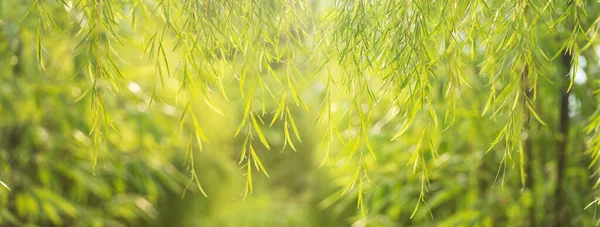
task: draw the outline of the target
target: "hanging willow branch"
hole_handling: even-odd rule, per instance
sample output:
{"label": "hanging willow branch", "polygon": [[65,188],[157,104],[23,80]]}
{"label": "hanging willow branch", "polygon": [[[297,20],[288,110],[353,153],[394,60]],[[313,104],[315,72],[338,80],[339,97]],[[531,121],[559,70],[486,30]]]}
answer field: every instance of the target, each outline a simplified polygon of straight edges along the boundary
{"label": "hanging willow branch", "polygon": [[[36,36],[37,56],[41,69],[45,69],[44,60],[53,53],[44,53],[44,38],[53,28],[79,40],[73,49],[86,60],[78,74],[89,77],[89,87],[79,99],[90,98],[91,132],[94,143],[93,161],[95,167],[104,136],[114,127],[103,99],[108,94],[118,96],[123,77],[119,69],[123,62],[115,49],[124,47],[123,40],[135,36],[123,31],[129,28],[152,36],[143,36],[143,52],[155,65],[155,84],[148,105],[161,98],[158,94],[175,81],[183,110],[179,127],[189,127],[199,150],[208,142],[201,122],[193,109],[203,103],[219,114],[226,114],[213,102],[213,97],[243,101],[244,110],[238,117],[240,124],[234,136],[244,138],[238,161],[247,176],[246,194],[253,192],[252,169],[269,176],[259,157],[266,155],[257,151],[259,145],[271,150],[271,142],[263,131],[277,122],[283,123],[284,146],[296,151],[296,145],[302,142],[291,108],[298,107],[309,110],[299,90],[302,85],[315,82],[322,85],[323,98],[315,122],[324,125],[324,136],[319,150],[323,152],[322,166],[332,159],[342,160],[354,173],[341,190],[344,195],[358,183],[358,206],[363,209],[363,195],[370,182],[368,167],[378,156],[378,148],[373,146],[371,131],[383,111],[388,122],[396,122],[390,140],[402,140],[407,133],[421,135],[412,150],[398,152],[412,152],[408,163],[421,180],[420,203],[424,202],[428,186],[428,160],[439,157],[436,138],[461,120],[457,110],[464,89],[474,89],[472,85],[481,78],[487,78],[488,98],[480,113],[501,125],[487,152],[504,149],[498,173],[503,173],[518,151],[521,184],[525,184],[523,131],[529,128],[527,119],[536,119],[541,125],[545,124],[535,105],[539,79],[553,81],[553,57],[566,51],[572,56],[576,56],[597,43],[598,15],[587,15],[584,1],[542,1],[524,0],[494,1],[340,0],[333,1],[267,0],[159,0],[153,1],[131,0],[101,0],[47,1],[35,0],[27,14],[37,10],[38,27]],[[589,152],[596,163],[600,156],[600,114],[595,114],[587,130],[591,135]],[[73,23],[61,27],[54,22],[50,9],[61,7],[69,14]],[[548,35],[553,30],[567,30],[564,45],[550,50],[544,48],[558,37]],[[240,93],[228,93],[226,87],[233,81]],[[192,179],[198,182],[195,166],[189,164]],[[187,156],[193,164],[193,147],[190,142]],[[575,75],[578,63],[574,57],[571,75]],[[159,30],[149,31],[144,24],[154,24]],[[268,112],[275,116],[268,123],[264,118]],[[477,67],[477,73],[465,73],[472,67]],[[591,25],[582,22],[588,18],[595,20]],[[332,150],[339,142],[345,149]],[[440,103],[446,104],[444,108],[436,108]]]}

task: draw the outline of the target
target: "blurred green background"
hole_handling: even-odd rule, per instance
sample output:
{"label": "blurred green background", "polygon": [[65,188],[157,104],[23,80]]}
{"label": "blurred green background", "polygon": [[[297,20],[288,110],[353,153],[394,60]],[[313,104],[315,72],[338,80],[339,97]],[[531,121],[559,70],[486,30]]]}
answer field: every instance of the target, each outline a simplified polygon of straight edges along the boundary
{"label": "blurred green background", "polygon": [[[597,171],[588,169],[593,157],[585,155],[588,137],[584,131],[599,104],[593,94],[598,85],[596,77],[599,71],[597,45],[575,57],[581,63],[573,91],[567,96],[570,126],[565,137],[558,132],[563,108],[560,104],[571,65],[555,60],[543,66],[547,78],[537,81],[539,99],[534,101],[540,117],[548,124],[531,123],[521,136],[525,142],[527,183],[522,185],[517,152],[508,160],[502,146],[486,151],[506,122],[507,112],[501,112],[495,121],[481,115],[490,90],[488,77],[478,75],[486,58],[484,49],[471,60],[469,51],[457,49],[462,58],[439,63],[438,76],[429,80],[432,100],[446,100],[445,87],[455,64],[470,84],[456,91],[453,125],[446,130],[427,131],[434,123],[420,119],[397,140],[389,141],[402,126],[401,116],[412,111],[397,107],[395,98],[382,95],[368,118],[358,117],[366,107],[354,105],[358,102],[368,103],[367,95],[348,96],[343,65],[349,62],[332,62],[321,68],[321,64],[310,64],[326,60],[327,48],[315,55],[292,44],[292,38],[282,36],[280,45],[250,44],[250,58],[232,54],[209,61],[196,55],[198,67],[217,68],[222,92],[216,83],[204,87],[199,84],[215,79],[200,73],[193,85],[186,85],[186,78],[181,77],[183,52],[178,50],[177,34],[167,31],[153,58],[148,58],[148,49],[169,24],[138,12],[136,24],[131,20],[140,4],[155,6],[156,1],[105,1],[123,8],[113,8],[118,22],[106,20],[119,31],[106,32],[104,39],[115,41],[110,32],[119,33],[122,39],[110,49],[88,51],[96,46],[86,35],[84,19],[91,12],[73,12],[66,6],[87,7],[96,1],[48,1],[0,0],[0,179],[7,187],[0,187],[0,226],[552,226],[560,215],[566,226],[594,226],[597,220],[595,204],[584,210],[595,199]],[[308,108],[303,108],[291,94],[286,99],[302,142],[292,136],[295,152],[285,138],[293,131],[287,121],[273,121],[280,102],[276,100],[263,101],[266,91],[254,97],[255,104],[249,111],[262,119],[262,131],[270,145],[269,150],[255,138],[253,147],[270,175],[253,170],[253,192],[245,197],[246,169],[238,162],[246,135],[234,136],[244,116],[249,98],[242,96],[249,88],[240,85],[240,75],[233,69],[249,62],[262,64],[261,47],[279,48],[298,66],[293,77],[294,88]],[[90,94],[90,65],[97,61],[93,51],[100,51],[106,65],[114,63],[120,72],[108,72],[98,93],[102,97],[105,113],[114,127],[90,135],[98,111]],[[320,1],[306,1],[312,4],[316,14],[287,12],[289,31],[302,24],[308,32],[291,35],[319,42],[315,17],[326,17],[328,12]],[[377,158],[370,157],[366,147],[360,149],[362,163],[356,163],[350,153],[359,130],[364,130]],[[549,52],[557,51],[571,31],[557,28],[556,32],[537,39]],[[368,166],[369,179],[361,175],[363,189],[356,185],[340,196],[359,166]],[[599,9],[594,0],[583,3],[591,16],[581,19],[586,26],[594,25]],[[441,101],[427,107],[442,123],[450,103]],[[567,140],[566,163],[559,168],[556,156],[557,140]],[[249,73],[265,80],[264,84],[276,84],[268,70],[258,71],[259,66],[248,66]],[[323,138],[339,136],[351,142],[332,142],[329,158],[324,162]],[[415,147],[423,142],[424,169],[413,170]],[[198,132],[190,113],[194,114],[206,137],[201,152],[194,135]],[[288,75],[291,66],[270,61],[273,74]],[[324,118],[339,120],[339,134],[328,134],[333,126],[314,122]],[[191,182],[190,161],[208,198]],[[324,117],[322,104],[332,97],[336,99]],[[276,1],[259,1],[274,5],[272,10],[286,10]],[[367,84],[381,85],[385,79],[365,79]],[[211,91],[199,95],[183,85]],[[267,38],[274,31],[252,27]],[[206,49],[212,48],[211,37],[204,37]],[[174,8],[181,7],[181,1],[166,1]],[[489,1],[491,6],[504,7],[499,1]],[[328,78],[340,82],[331,88]],[[221,29],[216,24],[207,34]],[[556,3],[558,12],[567,6]],[[360,127],[363,120],[369,126],[365,129]],[[274,13],[265,9],[266,18]],[[425,183],[422,177],[426,173],[429,180]],[[96,146],[94,138],[103,138]],[[364,213],[356,205],[361,202]],[[557,190],[564,194],[557,199]]]}

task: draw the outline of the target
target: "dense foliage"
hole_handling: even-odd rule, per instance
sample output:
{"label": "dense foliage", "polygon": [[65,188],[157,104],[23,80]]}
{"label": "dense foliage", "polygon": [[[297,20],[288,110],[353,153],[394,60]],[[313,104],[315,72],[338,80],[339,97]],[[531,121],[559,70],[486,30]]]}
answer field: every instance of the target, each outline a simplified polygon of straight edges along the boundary
{"label": "dense foliage", "polygon": [[368,225],[379,226],[586,226],[595,225],[600,164],[600,118],[598,95],[600,6],[596,1],[486,0],[461,1],[355,0],[308,1],[293,0],[5,0],[0,3],[0,179],[0,225],[115,226],[177,225],[244,226]]}

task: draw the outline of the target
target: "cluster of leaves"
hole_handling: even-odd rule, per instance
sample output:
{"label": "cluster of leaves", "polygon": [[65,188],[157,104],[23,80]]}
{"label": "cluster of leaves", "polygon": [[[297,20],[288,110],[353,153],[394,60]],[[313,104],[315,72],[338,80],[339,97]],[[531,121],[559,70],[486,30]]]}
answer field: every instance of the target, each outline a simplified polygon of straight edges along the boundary
{"label": "cluster of leaves", "polygon": [[[173,146],[153,138],[162,138],[166,141],[173,140],[169,128],[164,125],[155,125],[155,121],[173,121],[177,116],[164,116],[159,114],[143,115],[136,106],[142,96],[140,92],[123,94],[126,100],[109,99],[106,105],[124,107],[112,113],[119,113],[119,118],[114,120],[120,129],[118,134],[106,135],[104,149],[120,151],[102,157],[104,167],[93,169],[94,162],[90,161],[96,146],[88,133],[92,130],[90,123],[94,115],[88,115],[91,103],[85,101],[75,102],[89,83],[85,80],[71,78],[78,61],[46,61],[46,72],[57,72],[54,77],[41,77],[40,68],[26,66],[35,64],[35,46],[23,43],[35,37],[30,31],[12,37],[9,31],[16,27],[3,27],[5,32],[0,37],[0,53],[12,53],[0,56],[0,62],[12,64],[0,70],[2,85],[0,89],[0,132],[3,136],[0,142],[0,167],[5,187],[10,189],[0,191],[0,224],[10,226],[23,226],[34,223],[44,226],[81,225],[95,226],[100,225],[123,226],[139,225],[152,222],[158,218],[158,209],[155,205],[160,196],[168,192],[182,194],[187,177],[184,173],[171,163],[168,155],[149,151],[158,147],[168,150]],[[47,41],[58,44],[51,49],[56,55],[69,56],[66,42],[48,37]],[[139,133],[146,130],[145,136]]]}
{"label": "cluster of leaves", "polygon": [[[540,79],[553,81],[559,86],[563,86],[563,78],[567,77],[560,65],[556,68],[547,65],[556,58],[563,59],[572,69],[570,79],[563,92],[570,92],[579,65],[577,57],[596,44],[597,15],[588,15],[586,7],[595,12],[596,4],[580,1],[561,2],[551,1],[383,1],[336,1],[329,19],[331,27],[325,37],[332,37],[330,41],[335,50],[334,55],[342,72],[338,80],[327,78],[326,92],[330,91],[330,85],[338,82],[351,107],[345,112],[351,133],[347,160],[352,158],[357,149],[371,150],[368,130],[375,106],[389,111],[390,119],[399,122],[392,140],[399,138],[408,131],[420,136],[408,161],[413,167],[413,173],[420,167],[421,183],[420,201],[425,202],[423,197],[429,182],[426,159],[439,157],[435,137],[459,121],[469,121],[456,116],[465,104],[457,99],[465,94],[465,89],[480,89],[470,85],[481,77],[489,78],[487,84],[477,85],[489,88],[489,97],[479,113],[502,125],[487,151],[492,150],[502,143],[504,151],[498,172],[504,183],[504,176],[514,152],[518,154],[521,183],[526,184],[524,142],[532,118],[542,125],[546,124],[537,112],[535,104]],[[368,179],[367,165],[361,152],[358,163],[361,163],[344,192],[358,182],[358,199],[360,208],[363,188],[363,179]],[[434,109],[435,103],[443,103],[446,108],[439,110]],[[326,100],[325,114],[330,110],[332,101]],[[443,115],[443,127],[438,121],[438,115]],[[354,120],[352,112],[356,113],[358,121]],[[338,129],[331,125],[330,131]],[[596,154],[598,149],[592,149]]]}
{"label": "cluster of leaves", "polygon": [[[105,101],[109,95],[120,96],[124,78],[119,66],[127,62],[118,47],[126,47],[131,39],[153,63],[155,76],[152,93],[146,103],[151,107],[156,99],[163,103],[169,102],[162,94],[176,86],[174,106],[183,110],[179,119],[180,132],[187,142],[190,175],[204,194],[194,163],[194,149],[199,150],[209,141],[197,108],[204,105],[216,113],[226,114],[214,100],[242,101],[244,107],[239,116],[240,122],[234,136],[243,138],[238,160],[247,177],[245,195],[253,191],[252,174],[254,170],[269,175],[260,157],[259,147],[271,149],[271,142],[263,131],[278,122],[282,123],[284,147],[294,150],[302,140],[293,113],[293,107],[309,108],[301,93],[304,84],[316,84],[322,97],[315,123],[325,130],[319,150],[323,152],[321,165],[338,166],[342,171],[341,195],[354,190],[359,208],[366,214],[364,192],[378,182],[370,176],[385,176],[385,165],[398,164],[392,160],[380,160],[387,155],[383,141],[394,140],[390,144],[411,153],[405,161],[419,184],[417,206],[409,217],[415,216],[432,184],[430,167],[438,164],[445,153],[455,150],[449,145],[440,152],[445,136],[458,133],[454,126],[468,127],[465,122],[491,126],[496,134],[487,141],[470,145],[475,150],[490,151],[502,149],[497,177],[503,182],[508,168],[517,153],[521,185],[527,185],[526,142],[532,126],[548,124],[540,112],[539,89],[554,88],[564,93],[572,91],[579,66],[579,56],[589,55],[598,44],[598,3],[583,0],[561,1],[512,0],[508,1],[421,1],[387,0],[383,1],[341,0],[327,2],[258,0],[229,1],[177,0],[142,1],[138,0],[83,0],[52,2],[35,0],[24,17],[29,27],[36,18],[36,57],[42,71],[51,71],[47,62],[55,54],[45,52],[44,43],[48,37],[61,34],[76,40],[74,58],[82,59],[74,70],[88,77],[88,86],[76,100],[90,100],[90,130],[94,148],[93,167],[109,135],[118,132]],[[600,115],[596,113],[586,131],[591,134],[588,151],[596,161],[600,155],[598,134]],[[58,24],[53,18],[58,14],[48,9],[65,10],[72,23]],[[487,93],[487,100],[463,98],[468,95],[480,96]],[[226,89],[232,82],[238,87],[237,92]],[[472,109],[472,103],[483,104]]]}

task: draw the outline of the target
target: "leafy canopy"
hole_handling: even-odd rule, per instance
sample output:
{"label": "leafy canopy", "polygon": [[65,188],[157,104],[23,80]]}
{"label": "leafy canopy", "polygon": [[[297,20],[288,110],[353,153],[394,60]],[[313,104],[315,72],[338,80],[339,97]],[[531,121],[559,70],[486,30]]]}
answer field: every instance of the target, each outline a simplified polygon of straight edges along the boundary
{"label": "leafy canopy", "polygon": [[[402,140],[412,148],[393,152],[411,152],[407,163],[420,181],[419,205],[424,203],[430,176],[429,161],[440,159],[440,146],[443,136],[456,136],[463,122],[488,121],[496,130],[494,140],[478,143],[485,152],[502,152],[497,176],[503,179],[508,165],[518,164],[521,184],[526,184],[524,147],[530,125],[537,124],[549,128],[535,103],[547,88],[564,87],[563,93],[572,91],[580,58],[598,45],[597,31],[600,26],[598,4],[592,1],[482,0],[469,1],[455,0],[431,1],[385,0],[380,1],[358,0],[317,1],[311,0],[210,0],[92,0],[50,1],[34,0],[21,22],[35,28],[36,55],[40,70],[50,77],[56,70],[48,62],[59,61],[52,58],[55,48],[45,45],[47,39],[58,36],[74,40],[71,57],[81,59],[77,77],[87,77],[88,85],[77,100],[90,100],[90,121],[94,167],[99,157],[110,154],[104,143],[107,136],[118,131],[105,100],[107,96],[120,96],[126,79],[120,68],[129,62],[120,49],[134,47],[153,63],[154,81],[148,107],[157,102],[170,102],[166,97],[176,97],[172,104],[183,110],[180,119],[180,132],[187,142],[191,178],[204,193],[194,165],[194,150],[201,150],[208,140],[196,106],[204,106],[221,115],[236,114],[239,124],[234,136],[243,140],[237,161],[247,177],[246,194],[253,192],[253,172],[261,172],[268,177],[268,166],[263,165],[257,147],[272,148],[264,130],[278,122],[283,124],[283,145],[295,151],[297,144],[302,142],[293,110],[298,107],[315,115],[314,123],[323,129],[320,147],[321,165],[338,166],[349,171],[341,195],[356,188],[359,208],[364,208],[363,193],[371,185],[370,168],[391,163],[395,160],[381,160],[387,153],[383,147],[373,147],[372,139],[381,139],[380,130],[385,140]],[[593,168],[600,157],[600,114],[596,113],[585,130],[590,135],[589,148]],[[319,92],[321,105],[315,108],[307,105],[301,92],[307,87]],[[221,110],[219,103],[242,101],[244,108],[239,114]],[[465,114],[475,101],[476,107],[479,117]],[[569,67],[566,72],[556,60],[565,59]],[[61,14],[69,19],[65,24],[56,20]],[[484,103],[469,96],[487,96]],[[237,92],[230,90],[229,86],[238,86]],[[415,140],[406,134],[417,135]]]}

